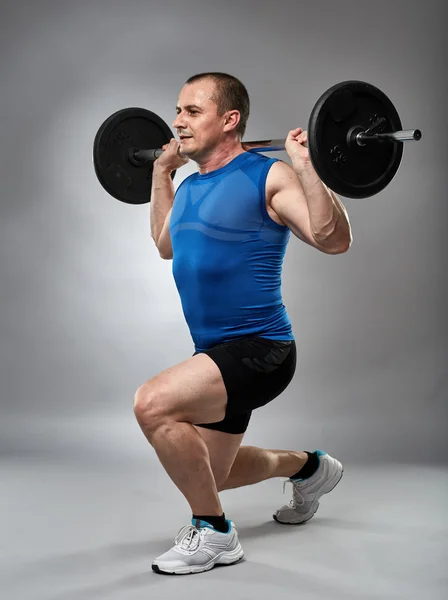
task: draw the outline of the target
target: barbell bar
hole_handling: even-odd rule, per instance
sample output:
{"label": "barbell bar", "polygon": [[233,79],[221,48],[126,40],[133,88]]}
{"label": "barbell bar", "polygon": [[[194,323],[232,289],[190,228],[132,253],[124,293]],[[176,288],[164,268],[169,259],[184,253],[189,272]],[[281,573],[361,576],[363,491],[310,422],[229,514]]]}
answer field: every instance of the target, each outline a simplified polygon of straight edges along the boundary
{"label": "barbell bar", "polygon": [[[285,139],[276,139],[274,140],[264,140],[244,142],[244,146],[251,152],[266,152],[281,151],[285,149]],[[131,154],[130,159],[142,164],[149,161],[153,161],[159,158],[163,153],[163,149],[159,148],[155,149],[131,149]]]}
{"label": "barbell bar", "polygon": [[[423,135],[419,129],[375,134],[371,134],[363,132],[356,134],[355,141],[359,146],[363,146],[367,143],[373,141],[381,141],[388,140],[403,143],[407,141],[419,141]],[[279,139],[274,140],[252,141],[244,142],[244,146],[251,152],[257,153],[268,152],[281,151],[285,150],[285,140]],[[131,149],[131,153],[130,160],[136,161],[136,164],[141,164],[158,159],[164,153],[163,149],[147,149],[139,150]]]}

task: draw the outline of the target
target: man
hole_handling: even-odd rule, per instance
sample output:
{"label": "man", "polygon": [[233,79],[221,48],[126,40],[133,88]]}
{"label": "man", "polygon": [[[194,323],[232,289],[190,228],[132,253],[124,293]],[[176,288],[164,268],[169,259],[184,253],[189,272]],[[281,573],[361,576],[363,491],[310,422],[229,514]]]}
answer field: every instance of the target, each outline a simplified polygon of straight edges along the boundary
{"label": "man", "polygon": [[[152,562],[156,573],[188,574],[209,570],[216,564],[233,564],[244,556],[234,524],[226,519],[218,493],[223,490],[251,484],[273,477],[288,477],[293,485],[293,501],[276,512],[273,518],[281,523],[304,523],[317,511],[319,496],[332,490],[342,476],[342,465],[326,453],[269,450],[241,445],[252,411],[279,396],[292,380],[296,365],[296,350],[291,325],[281,297],[281,268],[290,233],[322,252],[333,255],[348,251],[352,241],[349,221],[343,204],[319,179],[310,162],[306,132],[299,128],[289,132],[285,147],[293,165],[245,150],[242,140],[249,114],[249,97],[241,81],[224,73],[205,73],[190,78],[180,92],[175,122],[179,142],[172,139],[154,165],[150,211],[151,233],[162,259],[173,259],[173,273],[195,348],[194,356],[150,379],[136,391],[134,411],[140,426],[169,476],[189,502],[193,521],[179,532],[173,548]],[[186,178],[175,192],[170,174],[192,159],[198,164],[198,172]]]}

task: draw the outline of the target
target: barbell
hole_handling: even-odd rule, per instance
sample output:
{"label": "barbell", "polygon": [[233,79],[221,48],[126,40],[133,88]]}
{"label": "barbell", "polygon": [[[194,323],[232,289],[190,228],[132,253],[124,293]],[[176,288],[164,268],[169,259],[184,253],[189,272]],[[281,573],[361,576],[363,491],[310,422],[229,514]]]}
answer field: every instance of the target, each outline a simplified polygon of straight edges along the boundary
{"label": "barbell", "polygon": [[[311,113],[308,124],[308,148],[312,164],[321,180],[336,193],[349,198],[365,198],[377,194],[389,184],[399,169],[403,154],[403,142],[408,141],[419,141],[422,135],[420,129],[403,130],[399,116],[393,104],[383,92],[371,84],[360,81],[345,81],[331,87],[318,99]],[[126,108],[116,112],[103,122],[95,137],[93,151],[93,163],[98,180],[107,192],[120,201],[130,204],[143,204],[150,201],[153,164],[163,151],[161,147],[175,137],[167,124],[155,113],[143,108]],[[285,150],[285,138],[242,142],[249,152],[271,152]]]}

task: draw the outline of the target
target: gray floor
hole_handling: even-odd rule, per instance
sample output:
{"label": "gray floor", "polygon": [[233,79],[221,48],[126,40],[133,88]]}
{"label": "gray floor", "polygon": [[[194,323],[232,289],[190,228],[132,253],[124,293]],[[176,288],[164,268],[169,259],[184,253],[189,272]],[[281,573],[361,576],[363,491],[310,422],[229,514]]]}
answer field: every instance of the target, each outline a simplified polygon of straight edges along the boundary
{"label": "gray floor", "polygon": [[273,509],[288,501],[290,496],[282,496],[282,480],[271,480],[254,486],[223,492],[222,497],[227,516],[235,521],[246,558],[235,566],[216,568],[208,573],[179,577],[156,576],[150,569],[151,559],[169,548],[178,529],[189,522],[189,513],[182,497],[154,462],[67,460],[60,458],[33,458],[4,458],[1,465],[1,530],[0,583],[1,597],[10,600],[61,600],[198,598],[200,593],[213,593],[214,600],[221,598],[248,599],[256,598],[307,599],[444,599],[448,598],[447,558],[447,530],[448,471],[441,468],[417,468],[391,465],[388,469],[345,465],[345,474],[339,486],[321,501],[321,507],[312,521],[302,526],[282,526],[271,520]]}

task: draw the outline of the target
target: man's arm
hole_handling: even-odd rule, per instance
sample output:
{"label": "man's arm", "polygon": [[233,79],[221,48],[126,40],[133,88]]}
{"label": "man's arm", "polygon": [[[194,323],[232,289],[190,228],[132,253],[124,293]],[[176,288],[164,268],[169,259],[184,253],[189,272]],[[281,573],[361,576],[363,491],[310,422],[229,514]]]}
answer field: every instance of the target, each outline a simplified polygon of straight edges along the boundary
{"label": "man's arm", "polygon": [[164,259],[168,260],[173,258],[173,253],[170,234],[169,228],[170,224],[170,220],[172,209],[170,209],[167,215],[160,235],[158,239],[157,246],[159,253],[160,257]]}
{"label": "man's arm", "polygon": [[296,236],[323,252],[330,254],[338,254],[348,251],[352,242],[351,229],[347,213],[341,201],[320,179],[312,166],[306,146],[306,133],[299,129],[289,133],[287,143],[287,149],[293,163],[292,167],[284,163],[276,163],[272,166],[268,176],[267,185],[267,200],[270,206],[285,225],[289,227]]}
{"label": "man's arm", "polygon": [[150,221],[151,235],[159,251],[160,256],[165,259],[169,259],[173,258],[173,254],[169,229],[169,222],[175,193],[171,173],[188,162],[187,157],[181,157],[178,152],[179,148],[179,143],[173,138],[169,143],[162,146],[164,153],[154,162],[152,177],[150,211]]}
{"label": "man's arm", "polygon": [[169,220],[174,199],[174,187],[170,172],[165,169],[159,167],[154,163],[152,182],[150,209],[150,219],[151,235],[155,243],[161,257],[167,259],[172,258],[172,249],[169,231]]}

